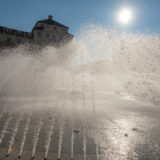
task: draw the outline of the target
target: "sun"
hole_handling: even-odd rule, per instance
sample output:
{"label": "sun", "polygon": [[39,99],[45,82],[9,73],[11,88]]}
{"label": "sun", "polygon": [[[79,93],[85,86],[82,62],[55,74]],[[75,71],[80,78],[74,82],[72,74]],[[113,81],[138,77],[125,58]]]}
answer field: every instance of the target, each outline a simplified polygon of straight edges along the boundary
{"label": "sun", "polygon": [[118,22],[124,24],[129,24],[130,22],[133,18],[133,14],[131,9],[127,8],[123,8],[123,10],[122,8],[118,14]]}

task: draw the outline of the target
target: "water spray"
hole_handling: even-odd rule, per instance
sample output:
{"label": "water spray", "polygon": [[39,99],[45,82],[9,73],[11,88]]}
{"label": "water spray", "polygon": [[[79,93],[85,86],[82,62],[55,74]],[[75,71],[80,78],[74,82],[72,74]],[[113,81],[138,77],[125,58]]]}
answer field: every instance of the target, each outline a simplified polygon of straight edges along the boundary
{"label": "water spray", "polygon": [[58,160],[60,160],[61,155],[62,143],[63,139],[64,127],[64,120],[62,120],[60,124],[59,138],[58,145]]}
{"label": "water spray", "polygon": [[[70,160],[73,160],[74,152],[74,141],[75,139],[74,126],[75,115],[76,111],[75,113],[76,106],[75,101],[73,101],[72,112],[71,123],[72,127],[71,132],[71,156]],[[75,81],[73,74],[72,76],[72,80],[71,78],[72,82],[72,87],[75,88],[76,79]]]}
{"label": "water spray", "polygon": [[22,154],[24,146],[26,139],[26,137],[28,132],[30,120],[31,118],[31,114],[30,114],[26,121],[26,123],[24,131],[22,140],[19,154],[19,158],[23,157],[22,156]]}
{"label": "water spray", "polygon": [[13,145],[15,141],[15,137],[18,131],[20,123],[22,119],[22,115],[20,115],[18,119],[16,121],[15,127],[12,135],[11,138],[8,151],[6,156],[8,156],[12,151],[13,153],[12,149],[12,145]]}
{"label": "water spray", "polygon": [[55,122],[54,123],[54,118],[52,118],[50,124],[49,133],[48,131],[48,136],[46,137],[48,137],[45,143],[45,147],[46,151],[45,152],[45,156],[44,160],[47,160],[49,148],[50,148],[51,140],[53,133],[54,126]]}
{"label": "water spray", "polygon": [[96,156],[97,160],[99,160],[99,153],[97,143],[95,144],[96,146]]}
{"label": "water spray", "polygon": [[94,87],[93,76],[90,75],[91,79],[91,95],[92,107],[93,115],[95,112],[95,94]]}
{"label": "water spray", "polygon": [[73,159],[74,147],[74,140],[75,136],[72,128],[71,141],[71,159]]}
{"label": "water spray", "polygon": [[86,160],[86,134],[84,128],[83,131],[83,150],[84,156],[84,160]]}
{"label": "water spray", "polygon": [[74,141],[75,137],[73,128],[74,126],[73,121],[72,123],[72,127],[71,140],[71,160],[73,160],[74,148]]}
{"label": "water spray", "polygon": [[4,114],[5,113],[7,109],[5,108],[0,114],[0,120]]}
{"label": "water spray", "polygon": [[0,145],[2,142],[4,137],[9,124],[12,118],[12,113],[10,113],[8,119],[6,121],[3,129],[0,136]]}
{"label": "water spray", "polygon": [[85,79],[84,74],[83,72],[82,75],[82,107],[84,108],[84,112],[86,110],[85,97],[85,84],[84,77]]}
{"label": "water spray", "polygon": [[36,157],[34,157],[36,149],[36,148],[38,141],[40,133],[43,123],[43,122],[44,121],[40,120],[36,128],[36,132],[33,138],[33,147],[31,160],[32,158],[32,160]]}

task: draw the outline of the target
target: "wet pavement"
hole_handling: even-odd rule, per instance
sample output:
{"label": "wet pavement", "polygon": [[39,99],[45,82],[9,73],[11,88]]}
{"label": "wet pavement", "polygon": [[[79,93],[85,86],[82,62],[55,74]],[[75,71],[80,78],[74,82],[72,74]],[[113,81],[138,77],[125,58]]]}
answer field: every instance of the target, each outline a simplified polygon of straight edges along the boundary
{"label": "wet pavement", "polygon": [[[139,105],[135,102],[122,99],[118,101],[120,105],[109,107],[108,103],[99,104],[99,109],[97,106],[94,110],[90,108],[67,107],[53,106],[40,108],[34,107],[37,109],[27,109],[21,106],[17,107],[11,103],[6,108],[2,105],[1,109],[0,124],[0,160],[3,159],[9,160],[18,159],[19,154],[23,156],[19,159],[30,159],[33,157],[38,160],[45,158],[55,160],[59,158],[63,160],[75,159],[76,160],[146,160],[148,159],[153,160],[160,159],[160,127],[159,108],[142,105]],[[68,101],[66,106],[71,105]],[[9,156],[5,157],[8,151]]]}

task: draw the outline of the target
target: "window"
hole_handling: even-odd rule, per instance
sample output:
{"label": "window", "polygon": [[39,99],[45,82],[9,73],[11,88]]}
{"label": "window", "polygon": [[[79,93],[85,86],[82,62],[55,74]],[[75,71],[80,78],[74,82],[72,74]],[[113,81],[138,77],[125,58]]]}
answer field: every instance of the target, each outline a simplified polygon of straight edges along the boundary
{"label": "window", "polygon": [[4,30],[4,28],[2,27],[0,27],[0,32],[3,32]]}
{"label": "window", "polygon": [[47,32],[46,37],[46,39],[49,39],[49,34]]}
{"label": "window", "polygon": [[23,36],[25,34],[22,32],[18,31],[17,34],[19,36]]}
{"label": "window", "polygon": [[7,33],[12,34],[12,30],[8,29],[7,32]]}
{"label": "window", "polygon": [[32,36],[32,34],[28,33],[26,33],[26,37],[29,38],[33,37]]}
{"label": "window", "polygon": [[41,36],[41,32],[38,32],[38,38],[42,37]]}
{"label": "window", "polygon": [[53,42],[57,41],[56,40],[56,36],[54,34],[52,37]]}
{"label": "window", "polygon": [[11,38],[9,37],[7,37],[7,43],[11,43]]}
{"label": "window", "polygon": [[44,28],[44,25],[43,24],[39,24],[40,29],[41,28]]}
{"label": "window", "polygon": [[21,44],[22,43],[21,39],[17,39],[17,44]]}
{"label": "window", "polygon": [[57,29],[55,25],[53,28],[55,31]]}

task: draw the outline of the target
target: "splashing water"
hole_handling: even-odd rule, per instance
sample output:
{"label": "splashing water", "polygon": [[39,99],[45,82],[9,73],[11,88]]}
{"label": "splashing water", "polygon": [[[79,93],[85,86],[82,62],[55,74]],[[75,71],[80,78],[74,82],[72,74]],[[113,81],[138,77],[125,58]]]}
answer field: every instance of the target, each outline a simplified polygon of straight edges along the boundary
{"label": "splashing water", "polygon": [[10,143],[9,146],[7,154],[9,155],[12,149],[12,147],[15,141],[15,137],[18,131],[20,123],[22,119],[22,115],[20,115],[18,119],[17,118],[15,126],[13,132],[13,133],[11,137],[11,139],[9,143]]}
{"label": "splashing water", "polygon": [[[108,30],[101,27],[92,26],[89,28],[82,29],[82,30],[78,38],[74,40],[69,44],[61,48],[47,47],[38,52],[40,54],[33,54],[29,55],[27,51],[22,47],[17,48],[12,50],[12,54],[10,56],[7,50],[3,50],[3,55],[0,59],[0,89],[2,94],[5,93],[4,97],[2,96],[1,99],[10,100],[17,100],[41,98],[47,97],[48,101],[58,92],[53,92],[55,91],[64,89],[61,85],[60,81],[62,77],[59,73],[63,73],[63,80],[67,79],[67,74],[71,74],[77,80],[77,84],[75,88],[64,88],[68,92],[72,89],[78,93],[80,93],[87,89],[89,84],[89,80],[85,78],[87,74],[91,75],[93,78],[95,90],[96,93],[103,92],[114,94],[121,97],[128,96],[146,103],[150,103],[154,105],[157,105],[160,99],[159,85],[160,75],[160,71],[159,62],[160,58],[159,51],[159,38],[140,34],[124,33],[113,30]],[[81,83],[84,78],[86,82],[81,91],[80,87]],[[83,67],[79,67],[82,63],[86,65]],[[83,61],[80,60],[83,53]]]}
{"label": "splashing water", "polygon": [[86,108],[86,101],[85,88],[85,74],[82,73],[81,77],[82,75],[81,79],[82,77],[82,107],[85,112]]}
{"label": "splashing water", "polygon": [[84,160],[86,160],[87,156],[86,158],[86,134],[84,128],[83,130],[83,150]]}
{"label": "splashing water", "polygon": [[6,107],[0,114],[0,120],[6,111]]}
{"label": "splashing water", "polygon": [[12,119],[12,113],[10,113],[8,119],[6,121],[3,129],[0,136],[0,145],[2,142],[4,137],[7,130],[9,124]]}
{"label": "splashing water", "polygon": [[95,99],[94,86],[93,77],[91,75],[91,94],[92,108],[94,114],[96,110],[96,108],[95,110],[96,104]]}
{"label": "splashing water", "polygon": [[52,138],[52,137],[54,130],[55,120],[53,117],[50,122],[50,126],[47,137],[45,144],[45,150],[46,148],[45,153],[45,157],[47,160],[48,154],[48,153],[50,146]]}
{"label": "splashing water", "polygon": [[33,144],[32,157],[34,157],[36,149],[37,144],[39,139],[40,132],[43,124],[43,122],[41,119],[36,127],[36,132],[33,138]]}
{"label": "splashing water", "polygon": [[60,128],[59,133],[58,147],[58,159],[60,159],[61,155],[62,144],[63,140],[64,126],[64,122],[62,119],[60,123],[60,127],[59,130]]}
{"label": "splashing water", "polygon": [[73,159],[74,151],[74,141],[75,137],[73,128],[74,126],[74,124],[72,124],[72,128],[71,137],[71,159]]}
{"label": "splashing water", "polygon": [[96,145],[95,143],[96,147],[96,156],[97,160],[99,160],[99,155],[97,143]]}
{"label": "splashing water", "polygon": [[19,154],[21,157],[23,150],[26,139],[27,134],[29,129],[29,126],[31,118],[31,114],[30,114],[27,119],[26,122],[24,131],[22,140]]}
{"label": "splashing water", "polygon": [[[106,125],[114,128],[120,135],[115,138],[118,142],[124,138],[119,137],[126,132],[122,126],[113,121],[115,125],[108,122],[105,114],[110,115],[112,109],[112,114],[118,113],[117,108],[122,107],[122,111],[124,106],[144,107],[159,107],[160,97],[160,41],[159,37],[140,34],[124,33],[104,28],[100,26],[90,26],[92,27],[82,29],[78,37],[68,44],[62,47],[56,48],[52,46],[48,46],[38,51],[29,51],[23,46],[8,50],[0,51],[4,54],[0,56],[0,102],[11,105],[14,109],[18,108],[22,111],[36,111],[40,113],[48,109],[53,109],[55,105],[59,109],[60,115],[64,113],[66,117],[72,118],[72,113],[75,118],[75,126],[68,126],[72,129],[71,138],[71,149],[68,154],[72,159],[76,157],[76,145],[77,138],[73,132],[74,127],[84,127],[84,122],[93,121],[88,123],[82,134],[83,138],[83,159],[89,158],[88,149],[89,138],[87,139],[88,133],[88,127],[92,127],[94,122],[97,120],[97,125],[92,133],[98,131],[100,142],[96,143],[96,152],[97,160],[101,158],[101,147],[106,144],[102,141],[107,139],[109,130],[105,131]],[[58,158],[64,157],[61,153],[63,140],[64,130],[64,123],[61,116],[56,119],[60,120],[58,147]],[[34,156],[40,133],[43,124],[42,119],[36,127],[34,134],[32,156]],[[49,157],[48,153],[54,128],[51,124],[45,146],[45,158]],[[1,134],[0,142],[2,141],[9,123],[12,118],[6,120],[6,122]],[[114,142],[114,134],[109,135]],[[98,123],[101,116],[103,122]],[[23,143],[21,143],[21,150],[23,150]],[[24,137],[27,131],[22,132]],[[103,138],[101,138],[101,133],[103,133]],[[105,122],[103,119],[104,114],[105,116]],[[124,142],[126,143],[127,135]],[[37,54],[29,54],[31,53],[39,53]],[[129,123],[126,119],[125,123]],[[98,149],[99,147],[99,155],[98,156]],[[87,140],[87,147],[86,144],[86,138]]]}
{"label": "splashing water", "polygon": [[[75,101],[76,100],[72,101],[72,111],[71,115],[72,113],[71,118],[71,160],[75,159],[73,158],[74,156],[74,142],[75,138],[74,131],[75,122],[73,121],[75,121],[76,111],[76,105]],[[72,75],[71,80],[72,87],[75,87],[75,83],[76,83],[73,76]]]}

